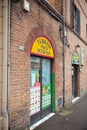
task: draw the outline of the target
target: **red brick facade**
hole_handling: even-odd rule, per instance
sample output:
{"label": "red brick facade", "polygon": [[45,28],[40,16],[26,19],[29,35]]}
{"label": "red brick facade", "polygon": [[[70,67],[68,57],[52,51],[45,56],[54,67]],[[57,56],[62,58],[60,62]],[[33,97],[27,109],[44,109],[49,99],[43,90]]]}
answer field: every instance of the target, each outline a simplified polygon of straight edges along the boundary
{"label": "red brick facade", "polygon": [[[82,68],[82,72],[80,72],[79,79],[79,87],[80,85],[79,92],[79,96],[83,95],[86,92],[87,88],[87,83],[86,79],[87,71],[87,60],[86,56],[87,56],[86,51],[87,49],[84,41],[79,37],[69,28],[67,28],[67,41],[69,44],[69,46],[65,45],[65,51],[64,49],[65,57],[65,68],[63,68],[63,44],[60,38],[60,22],[58,21],[54,18],[37,2],[33,0],[29,0],[30,6],[30,10],[28,13],[22,10],[22,3],[21,1],[16,4],[12,4],[11,11],[11,47],[10,51],[11,55],[10,78],[10,85],[9,106],[9,120],[10,128],[12,128],[12,130],[21,130],[25,128],[29,128],[30,126],[29,121],[30,123],[30,116],[29,111],[30,107],[30,63],[31,49],[33,44],[37,37],[43,35],[45,36],[51,41],[55,55],[55,58],[53,59],[52,66],[52,72],[55,73],[56,78],[55,82],[56,86],[56,111],[59,107],[58,106],[58,99],[63,97],[63,69],[65,69],[65,99],[66,103],[72,101],[72,57],[74,50],[75,52],[75,47],[79,42],[79,44],[85,51],[85,64]],[[59,12],[63,13],[63,3],[60,2],[60,3],[57,8],[59,9],[61,6],[61,8]],[[24,50],[20,50],[20,46],[24,46]],[[80,56],[80,52],[78,48],[77,51]],[[69,18],[69,16],[66,17]]]}
{"label": "red brick facade", "polygon": [[52,6],[62,15],[63,15],[63,0],[48,0],[48,1],[51,5]]}
{"label": "red brick facade", "polygon": [[[30,11],[28,14],[26,13],[23,14],[24,16],[21,20],[19,16],[17,10],[15,6],[19,6],[20,5],[20,1],[18,5],[14,5],[12,6],[11,23],[11,70],[10,77],[11,75],[10,99],[10,103],[9,101],[10,107],[10,120],[11,128],[14,129],[29,125],[29,105],[30,101],[29,99],[30,81],[30,53],[32,45],[37,37],[41,35],[43,35],[47,37],[51,41],[55,54],[55,58],[53,61],[53,70],[55,74],[56,72],[56,87],[56,94],[57,98],[61,96],[62,96],[62,89],[61,89],[63,85],[62,82],[62,44],[59,37],[59,23],[55,20],[44,10],[36,3],[38,2],[30,1]],[[19,46],[21,45],[24,46],[24,51],[19,50]],[[58,68],[58,71],[55,70]],[[18,10],[21,10],[21,6],[20,9]]]}

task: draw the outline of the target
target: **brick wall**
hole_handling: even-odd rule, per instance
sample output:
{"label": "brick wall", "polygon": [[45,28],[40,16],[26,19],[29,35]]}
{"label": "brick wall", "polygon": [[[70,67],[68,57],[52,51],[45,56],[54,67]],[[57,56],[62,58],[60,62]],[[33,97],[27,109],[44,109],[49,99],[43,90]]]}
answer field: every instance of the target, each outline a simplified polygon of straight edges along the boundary
{"label": "brick wall", "polygon": [[[12,4],[11,13],[11,57],[10,76],[11,76],[10,81],[10,94],[9,98],[10,118],[10,127],[14,130],[18,130],[23,128],[29,126],[29,118],[30,120],[29,113],[29,105],[30,101],[29,97],[30,93],[29,94],[30,88],[30,53],[32,45],[38,36],[43,35],[45,35],[51,41],[55,54],[55,58],[53,61],[53,67],[52,69],[56,76],[56,108],[58,108],[58,98],[62,97],[63,95],[63,67],[62,42],[60,41],[59,30],[59,22],[57,21],[36,2],[33,0],[29,0],[30,4],[30,9],[29,13],[23,12],[22,10],[21,1],[17,4]],[[66,102],[70,101],[72,97],[72,72],[71,67],[72,69],[72,64],[71,60],[72,58],[72,54],[75,49],[75,45],[76,46],[78,42],[85,50],[85,55],[87,55],[86,49],[87,49],[85,45],[72,31],[68,29],[67,35],[67,39],[70,44],[68,48],[65,44],[65,92]],[[80,94],[83,94],[85,92],[87,85],[86,79],[87,71],[86,72],[87,60],[85,64],[83,67],[83,73],[80,73],[80,90],[83,89],[83,93]],[[20,45],[24,46],[24,51],[19,50]],[[79,50],[78,51],[80,54]]]}
{"label": "brick wall", "polygon": [[[72,100],[70,98],[72,97],[69,95],[72,95],[72,70],[71,72],[72,68],[72,56],[74,51],[76,50],[79,55],[80,58],[80,49],[84,48],[85,52],[85,63],[83,67],[82,65],[82,71],[78,73],[80,73],[80,78],[79,82],[80,86],[80,91],[79,89],[80,93],[80,96],[84,95],[84,94],[87,90],[87,83],[86,79],[87,71],[87,50],[86,52],[87,48],[87,47],[84,43],[84,42],[81,41],[73,32],[68,29],[67,38],[68,41],[70,45],[68,48],[66,45],[65,52],[65,69],[66,67],[65,72],[65,78],[66,76],[65,81],[66,86],[65,84],[66,88],[65,89],[66,91],[65,90],[66,94],[66,103],[68,100]],[[78,43],[80,46],[80,48],[75,49],[75,47]]]}
{"label": "brick wall", "polygon": [[[56,73],[56,95],[58,99],[58,96],[62,96],[62,43],[60,42],[59,35],[59,23],[55,20],[33,0],[30,0],[30,12],[28,13],[23,12],[23,16],[21,19],[20,16],[18,13],[18,9],[20,11],[22,7],[21,6],[21,2],[20,2],[17,4],[16,5],[12,4],[11,13],[11,58],[10,75],[11,79],[10,80],[10,94],[9,98],[10,114],[10,126],[13,130],[20,129],[22,130],[23,125],[25,128],[28,124],[29,127],[29,107],[30,99],[29,101],[30,82],[30,50],[33,43],[36,38],[41,35],[44,35],[49,38],[49,39],[52,43],[54,49],[55,55],[55,60],[53,60],[54,68],[54,73]],[[19,45],[21,45],[25,47],[25,50],[23,51],[19,50]],[[56,71],[57,67],[59,69]],[[19,7],[19,9],[16,8]]]}
{"label": "brick wall", "polygon": [[[70,70],[72,69],[71,66],[72,63],[71,62],[73,51],[75,51],[75,47],[78,43],[80,46],[81,47],[77,49],[77,51],[80,57],[80,49],[83,48],[84,48],[85,52],[85,64],[82,68],[82,74],[80,71],[80,96],[84,93],[85,93],[87,87],[86,78],[87,73],[86,69],[87,71],[86,67],[87,65],[86,54],[87,56],[86,50],[87,48],[84,42],[77,37],[69,28],[67,31],[67,40],[70,45],[70,47],[66,47],[65,50],[65,54],[66,60],[65,58],[66,63],[65,65],[66,71],[65,75],[66,75],[66,100],[69,100],[70,94],[71,93],[72,95],[72,87],[69,86],[72,86],[72,79],[71,75],[72,75]],[[81,18],[81,32],[80,36],[85,42],[87,38],[86,31],[86,26],[87,20],[86,13],[85,9],[86,11],[86,6],[85,6],[87,3],[85,3],[81,1],[77,2],[79,1],[75,1],[75,3],[76,7],[80,10]],[[70,0],[67,0],[67,7],[66,5],[67,11],[66,16],[67,16],[66,18],[68,23],[70,24],[71,20],[70,17],[71,19],[70,14],[71,16],[70,11]],[[69,74],[69,79],[68,77]]]}
{"label": "brick wall", "polygon": [[[87,20],[87,11],[86,13],[87,7],[86,8],[87,4],[86,2],[81,0],[81,1],[78,2],[77,0],[75,1],[74,2],[76,6],[80,11],[81,22],[80,20],[81,26],[80,25],[81,28],[81,32],[80,36],[87,42],[86,28]],[[68,23],[71,24],[71,6],[70,8],[71,4],[70,1],[72,0],[67,0],[66,9],[66,15],[65,13],[66,17],[64,18],[66,18]],[[64,6],[64,8],[65,8],[65,7]]]}
{"label": "brick wall", "polygon": [[48,0],[48,1],[59,13],[63,15],[63,0]]}
{"label": "brick wall", "polygon": [[[86,48],[87,50],[85,43],[78,38],[69,28],[67,31],[67,41],[70,45],[70,47],[65,46],[65,98],[67,99],[65,99],[67,103],[70,100],[72,100],[72,70],[71,72],[72,68],[72,62],[71,62],[73,51],[75,51],[75,47],[78,43],[80,46],[80,48],[84,48],[85,50],[85,57],[86,55]],[[87,2],[86,4],[84,0],[84,2],[82,1],[75,1],[75,3],[76,7],[80,10],[81,18],[81,32],[80,36],[83,40],[87,42],[86,39],[87,41],[86,23],[87,25],[87,15],[86,8],[87,10],[86,6]],[[57,1],[58,3],[58,7],[57,5],[58,8],[60,13],[60,7],[63,7],[63,14],[62,14],[67,21],[70,26],[71,24],[71,5],[70,0],[66,0],[68,1],[64,1],[64,3],[61,1],[62,2],[58,1]],[[87,74],[86,67],[86,63],[87,63],[85,60],[85,64],[83,68],[82,66],[82,71],[84,72],[80,73],[80,93],[81,91],[80,95],[85,92],[87,86],[86,83],[86,79],[85,79]],[[49,0],[49,4],[50,2],[52,6],[53,5],[56,9],[55,3],[57,4],[56,1],[53,0]],[[80,56],[80,52],[79,50],[81,49],[78,49],[78,52]],[[60,92],[60,88],[58,91],[58,95]],[[85,59],[86,61],[86,56]],[[74,40],[73,38],[74,36]]]}
{"label": "brick wall", "polygon": [[[23,51],[19,50],[19,46],[21,45],[24,46],[25,40],[28,32],[30,28],[29,29],[28,23],[29,21],[27,19],[28,16],[27,16],[23,19],[21,19],[21,13],[19,16],[18,11],[20,12],[21,8],[20,3],[16,5],[12,5],[11,14],[11,49],[10,47],[11,54],[11,58],[10,75],[10,94],[9,98],[10,98],[9,102],[10,112],[10,126],[13,130],[16,129],[23,129],[23,127],[27,127],[28,124],[29,126],[29,78],[30,70],[29,72],[30,65],[29,58],[29,54]],[[19,6],[19,10],[17,10],[17,6]]]}
{"label": "brick wall", "polygon": [[[87,42],[87,35],[86,36],[87,12],[86,11],[87,10],[87,3],[84,3],[85,1],[83,2],[81,1],[78,3],[75,4],[77,5],[78,9],[80,9],[80,14],[81,14],[81,36]],[[84,3],[84,4],[83,3]]]}

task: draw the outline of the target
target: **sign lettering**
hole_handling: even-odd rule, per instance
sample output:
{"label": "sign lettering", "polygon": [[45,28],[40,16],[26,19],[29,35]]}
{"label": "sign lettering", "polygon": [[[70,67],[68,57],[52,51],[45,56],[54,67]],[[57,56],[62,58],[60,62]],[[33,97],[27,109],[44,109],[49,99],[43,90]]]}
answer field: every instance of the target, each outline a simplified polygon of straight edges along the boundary
{"label": "sign lettering", "polygon": [[31,52],[31,54],[39,55],[44,57],[53,58],[54,58],[54,54],[52,46],[50,42],[46,37],[42,36],[41,36],[37,38],[33,44]]}

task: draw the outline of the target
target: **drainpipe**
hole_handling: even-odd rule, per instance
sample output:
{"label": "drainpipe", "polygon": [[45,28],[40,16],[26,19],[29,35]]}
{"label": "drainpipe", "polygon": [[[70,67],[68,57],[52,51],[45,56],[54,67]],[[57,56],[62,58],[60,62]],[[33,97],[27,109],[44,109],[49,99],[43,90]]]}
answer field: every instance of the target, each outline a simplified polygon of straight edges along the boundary
{"label": "drainpipe", "polygon": [[8,115],[8,119],[9,123],[8,124],[10,129],[10,113],[9,115],[10,109],[9,105],[10,93],[10,33],[11,35],[10,30],[10,21],[11,11],[10,13],[11,8],[11,4],[10,0],[8,0],[8,42],[7,51],[8,49],[7,56],[7,64],[8,64],[7,68],[8,66],[7,71],[8,71],[7,74],[7,105]]}
{"label": "drainpipe", "polygon": [[8,23],[7,25],[8,21],[8,0],[3,0],[3,80],[2,95],[2,117],[3,115],[2,123],[3,127],[2,125],[3,130],[8,130],[8,120],[7,105],[7,31]]}
{"label": "drainpipe", "polygon": [[64,31],[65,25],[63,23],[63,42],[62,40],[63,44],[63,108],[65,108],[65,46],[64,37],[64,33],[65,29]]}
{"label": "drainpipe", "polygon": [[63,108],[65,108],[65,43],[67,46],[67,23],[66,25],[67,19],[67,0],[62,1],[64,2],[63,5],[64,8],[65,6],[65,9],[63,13],[64,14],[63,27],[63,41],[62,39],[63,45]]}

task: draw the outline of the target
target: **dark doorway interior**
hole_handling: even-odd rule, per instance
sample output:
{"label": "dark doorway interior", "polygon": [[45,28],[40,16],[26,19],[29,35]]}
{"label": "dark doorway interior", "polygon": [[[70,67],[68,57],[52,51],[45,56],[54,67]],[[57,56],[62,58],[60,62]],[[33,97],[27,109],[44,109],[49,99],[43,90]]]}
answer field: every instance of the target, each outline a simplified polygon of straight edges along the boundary
{"label": "dark doorway interior", "polygon": [[74,65],[76,64],[72,65],[72,94],[73,98],[76,98],[78,96],[79,84],[79,65]]}

